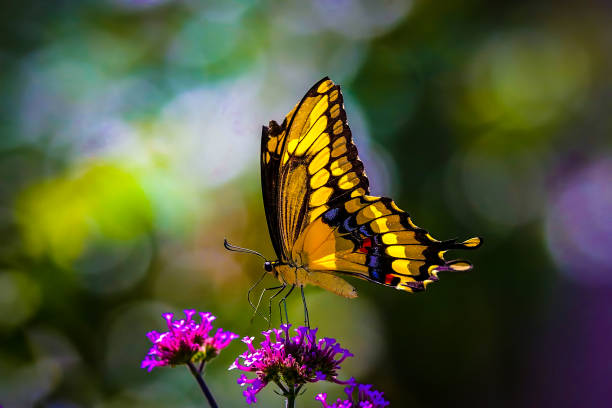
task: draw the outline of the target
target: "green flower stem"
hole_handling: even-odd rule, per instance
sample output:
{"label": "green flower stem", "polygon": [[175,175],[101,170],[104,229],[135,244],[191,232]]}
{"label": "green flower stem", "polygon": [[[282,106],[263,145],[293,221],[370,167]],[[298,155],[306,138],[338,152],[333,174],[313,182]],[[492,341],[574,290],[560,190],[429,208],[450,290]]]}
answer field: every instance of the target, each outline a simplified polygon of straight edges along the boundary
{"label": "green flower stem", "polygon": [[295,406],[295,400],[298,394],[301,387],[289,386],[289,390],[283,394],[286,398],[286,408],[294,408]]}
{"label": "green flower stem", "polygon": [[295,394],[290,394],[286,396],[286,408],[294,408],[295,406]]}
{"label": "green flower stem", "polygon": [[186,362],[192,374],[195,378],[198,383],[208,402],[211,408],[219,408],[215,400],[199,372],[197,368],[190,362]]}

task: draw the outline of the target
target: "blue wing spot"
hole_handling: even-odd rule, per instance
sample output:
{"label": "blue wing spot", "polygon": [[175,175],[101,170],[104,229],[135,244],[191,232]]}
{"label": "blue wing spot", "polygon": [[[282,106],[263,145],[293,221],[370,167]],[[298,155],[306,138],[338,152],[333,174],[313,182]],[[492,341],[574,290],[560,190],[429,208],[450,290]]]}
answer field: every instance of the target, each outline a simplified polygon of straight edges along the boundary
{"label": "blue wing spot", "polygon": [[356,218],[353,216],[349,216],[349,217],[345,219],[342,226],[346,232],[351,232],[357,229],[359,227],[356,223]]}
{"label": "blue wing spot", "polygon": [[367,237],[369,237],[373,236],[372,232],[371,231],[367,225],[363,225],[359,228],[359,232],[363,235]]}
{"label": "blue wing spot", "polygon": [[385,247],[379,246],[372,246],[370,252],[372,255],[381,256],[385,255],[384,248]]}
{"label": "blue wing spot", "polygon": [[369,272],[371,278],[379,282],[384,282],[385,278],[385,273],[382,269],[378,268],[371,268]]}
{"label": "blue wing spot", "polygon": [[340,211],[339,208],[332,208],[324,213],[323,218],[324,222],[334,225],[336,224],[336,218],[337,218]]}
{"label": "blue wing spot", "polygon": [[366,265],[370,267],[376,267],[380,266],[379,257],[377,256],[371,256],[371,255],[367,257],[366,261]]}

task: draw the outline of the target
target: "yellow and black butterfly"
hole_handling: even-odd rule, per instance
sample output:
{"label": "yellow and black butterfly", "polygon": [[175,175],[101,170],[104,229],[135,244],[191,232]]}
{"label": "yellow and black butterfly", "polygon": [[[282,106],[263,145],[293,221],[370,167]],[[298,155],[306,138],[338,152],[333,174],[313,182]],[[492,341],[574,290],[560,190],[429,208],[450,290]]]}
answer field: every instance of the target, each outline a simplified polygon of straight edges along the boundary
{"label": "yellow and black butterfly", "polygon": [[[369,196],[369,183],[348,126],[340,87],[326,77],[316,83],[287,115],[281,125],[274,121],[262,128],[261,151],[261,174],[263,198],[269,233],[278,259],[274,262],[265,261],[264,268],[281,281],[280,291],[290,285],[290,292],[298,285],[301,289],[308,284],[315,285],[347,298],[357,297],[356,289],[342,277],[351,276],[409,292],[421,291],[430,283],[438,280],[437,273],[441,271],[467,271],[473,267],[469,262],[461,260],[446,261],[443,254],[450,249],[474,249],[481,245],[481,239],[477,237],[461,242],[455,240],[439,241],[413,223],[408,213],[402,211],[390,198]],[[230,245],[226,243],[227,249],[240,249]]]}

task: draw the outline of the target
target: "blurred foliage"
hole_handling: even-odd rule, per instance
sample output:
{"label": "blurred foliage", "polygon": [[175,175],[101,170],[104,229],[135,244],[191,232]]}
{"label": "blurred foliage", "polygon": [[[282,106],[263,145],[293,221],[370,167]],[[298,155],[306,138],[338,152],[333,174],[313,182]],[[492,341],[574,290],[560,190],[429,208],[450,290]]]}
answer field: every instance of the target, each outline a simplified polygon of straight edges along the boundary
{"label": "blurred foliage", "polygon": [[[447,275],[425,293],[412,296],[358,281],[359,299],[349,301],[310,287],[307,291],[313,324],[356,354],[344,372],[382,389],[395,407],[608,406],[612,401],[610,388],[612,325],[612,270],[606,257],[612,244],[611,80],[612,10],[606,2],[437,2],[421,0],[275,1],[168,0],[26,1],[2,4],[0,50],[2,99],[0,111],[0,404],[6,407],[66,407],[201,406],[201,395],[184,369],[140,370],[140,362],[148,350],[146,331],[163,329],[162,312],[194,308],[214,312],[219,326],[243,335],[254,335],[267,326],[261,315],[252,320],[245,292],[264,270],[258,258],[225,252],[222,238],[272,255],[260,194],[258,165],[260,126],[272,119],[281,120],[313,82],[327,75],[343,86],[350,124],[375,193],[389,195],[437,238],[484,236],[484,247],[466,255],[477,266],[471,273]],[[245,406],[228,364],[245,348],[236,343],[211,364],[206,375],[222,406]],[[311,398],[319,391],[340,396],[340,386],[309,386],[300,406],[317,406]],[[294,322],[301,321],[301,300],[296,295],[287,302]],[[278,406],[277,396],[267,389],[259,406]],[[275,284],[269,276],[258,289]]]}

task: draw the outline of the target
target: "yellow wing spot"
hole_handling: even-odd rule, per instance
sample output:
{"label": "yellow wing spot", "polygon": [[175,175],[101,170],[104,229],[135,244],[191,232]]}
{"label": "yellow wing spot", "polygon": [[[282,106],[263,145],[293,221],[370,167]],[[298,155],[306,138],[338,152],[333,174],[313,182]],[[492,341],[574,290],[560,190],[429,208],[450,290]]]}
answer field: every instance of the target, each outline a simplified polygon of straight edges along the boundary
{"label": "yellow wing spot", "polygon": [[329,207],[325,205],[323,205],[313,209],[310,213],[309,218],[309,222],[311,223],[322,214],[329,209]]}
{"label": "yellow wing spot", "polygon": [[329,187],[321,187],[313,192],[310,198],[310,207],[317,207],[326,203],[333,192],[333,189]]}
{"label": "yellow wing spot", "polygon": [[381,216],[390,215],[391,211],[385,207],[383,203],[379,202],[374,204],[371,204],[361,210],[357,215],[356,221],[359,225],[364,224],[373,219],[381,217]]}
{"label": "yellow wing spot", "polygon": [[389,232],[394,224],[399,224],[399,215],[393,215],[385,217],[379,218],[371,222],[370,225],[372,229],[375,233],[382,233]]}
{"label": "yellow wing spot", "polygon": [[351,198],[356,197],[363,196],[365,195],[365,191],[363,188],[359,188],[351,192],[350,196]]}
{"label": "yellow wing spot", "polygon": [[414,231],[400,231],[392,233],[387,233],[382,236],[383,243],[389,245],[398,244],[402,244],[404,245],[409,244],[414,244],[419,242],[415,239],[415,235]]}
{"label": "yellow wing spot", "polygon": [[327,125],[327,116],[321,116],[300,141],[300,145],[296,152],[296,155],[302,155],[319,137]]}
{"label": "yellow wing spot", "polygon": [[365,196],[364,198],[368,201],[372,202],[374,201],[378,201],[380,198],[381,197],[371,196]]}
{"label": "yellow wing spot", "polygon": [[338,135],[342,133],[343,129],[343,125],[341,120],[338,120],[334,123],[333,128],[333,133],[336,135]]}
{"label": "yellow wing spot", "polygon": [[270,137],[267,143],[267,150],[270,151],[274,151],[276,150],[278,138],[276,137]]}
{"label": "yellow wing spot", "polygon": [[287,152],[285,152],[282,159],[282,165],[285,165],[289,159],[289,153]]}
{"label": "yellow wing spot", "polygon": [[327,80],[322,83],[321,83],[317,89],[318,94],[319,93],[323,93],[327,91],[333,86],[333,82],[331,80]]}
{"label": "yellow wing spot", "polygon": [[292,139],[291,141],[290,139],[287,145],[287,151],[290,153],[288,154],[292,154],[294,153],[299,141],[297,140],[299,139]]}
{"label": "yellow wing spot", "polygon": [[[407,217],[408,222],[411,227],[415,229],[419,229],[419,227],[413,223],[413,222],[410,217]],[[435,241],[433,238],[429,238],[431,239]]]}
{"label": "yellow wing spot", "polygon": [[352,168],[352,164],[347,160],[349,159],[345,156],[336,160],[331,163],[330,168],[332,172],[332,175],[337,176],[341,175],[345,173],[351,168]]}
{"label": "yellow wing spot", "polygon": [[391,205],[393,209],[400,212],[405,212],[399,208],[394,201],[391,201]]}
{"label": "yellow wing spot", "polygon": [[341,177],[338,182],[338,186],[343,190],[347,190],[359,184],[359,179],[356,174],[357,173],[351,172],[350,172]]}
{"label": "yellow wing spot", "polygon": [[439,251],[438,253],[438,257],[442,259],[444,259],[444,254],[448,251],[446,250],[442,250],[444,251]]}
{"label": "yellow wing spot", "polygon": [[328,179],[329,181],[330,174],[326,169],[322,168],[312,177],[310,181],[310,185],[312,189],[317,189],[327,183]]}
{"label": "yellow wing spot", "polygon": [[328,98],[327,96],[323,96],[317,103],[311,112],[309,116],[309,123],[313,123],[325,112],[329,105],[328,102]]}
{"label": "yellow wing spot", "polygon": [[394,245],[386,248],[385,252],[389,255],[398,258],[406,258],[405,254],[404,247],[399,245]]}
{"label": "yellow wing spot", "polygon": [[337,118],[340,113],[340,105],[338,104],[334,104],[330,110],[330,115],[333,119]]}
{"label": "yellow wing spot", "polygon": [[397,244],[398,242],[398,238],[397,234],[393,233],[387,233],[383,235],[382,236],[382,240],[384,244],[390,245]]}
{"label": "yellow wing spot", "polygon": [[380,218],[375,220],[370,223],[370,226],[375,233],[387,232],[389,229],[387,225],[387,218]]}
{"label": "yellow wing spot", "polygon": [[330,140],[330,136],[326,133],[322,133],[312,145],[308,151],[308,155],[313,155],[322,149],[329,144]]}
{"label": "yellow wing spot", "polygon": [[[433,242],[441,242],[435,239],[428,233],[427,232],[426,237],[429,239]],[[412,223],[411,224],[412,226]]]}
{"label": "yellow wing spot", "polygon": [[393,270],[399,274],[408,275],[419,275],[420,271],[419,270],[420,266],[424,265],[426,263],[423,261],[415,261],[403,259],[397,259],[392,262],[391,266]]}
{"label": "yellow wing spot", "polygon": [[317,172],[327,164],[329,160],[330,156],[330,150],[328,146],[319,152],[314,158],[309,165],[308,170],[311,175]]}
{"label": "yellow wing spot", "polygon": [[360,198],[358,197],[345,202],[345,209],[350,213],[354,213],[359,210],[365,206],[366,205],[362,203]]}
{"label": "yellow wing spot", "polygon": [[304,136],[301,141],[301,143],[305,143],[304,152],[319,136],[324,131],[327,126],[327,116],[321,116],[312,126]]}
{"label": "yellow wing spot", "polygon": [[432,280],[428,279],[426,280],[424,280],[423,283],[425,288],[427,288],[427,286],[433,282]]}
{"label": "yellow wing spot", "polygon": [[465,246],[469,248],[471,248],[479,246],[481,243],[481,239],[477,237],[473,237],[461,243]]}
{"label": "yellow wing spot", "polygon": [[346,144],[343,144],[333,149],[332,153],[332,157],[338,157],[345,153],[347,150]]}
{"label": "yellow wing spot", "polygon": [[338,97],[339,93],[340,92],[336,89],[332,91],[329,96],[329,100],[332,102],[336,100]]}
{"label": "yellow wing spot", "polygon": [[336,148],[347,143],[346,137],[342,136],[342,137],[337,138],[332,145],[332,148]]}
{"label": "yellow wing spot", "polygon": [[265,160],[266,164],[269,163],[271,157],[269,153],[270,152],[265,152]]}
{"label": "yellow wing spot", "polygon": [[388,247],[387,247],[385,251],[388,255],[399,258],[416,258],[423,259],[423,252],[427,247],[419,245],[409,245],[405,246],[399,245],[393,245]]}
{"label": "yellow wing spot", "polygon": [[340,158],[333,161],[329,167],[332,171],[333,170],[337,169],[343,166],[347,163],[349,163],[348,158],[349,157],[343,156],[345,157],[340,157]]}
{"label": "yellow wing spot", "polygon": [[459,261],[461,262],[455,262],[449,265],[448,266],[454,271],[461,272],[468,271],[472,269],[472,265],[467,262],[463,262]]}
{"label": "yellow wing spot", "polygon": [[409,264],[410,266],[410,262],[409,260],[401,259],[397,259],[399,260],[394,260],[391,265],[393,270],[398,273],[404,275],[410,275]]}

